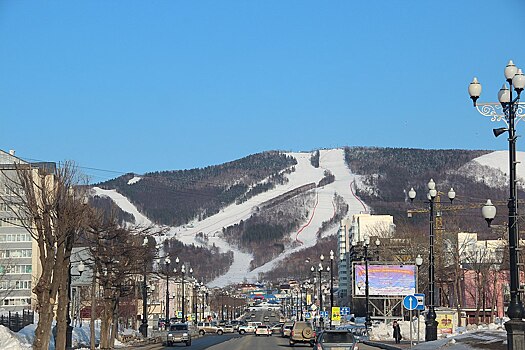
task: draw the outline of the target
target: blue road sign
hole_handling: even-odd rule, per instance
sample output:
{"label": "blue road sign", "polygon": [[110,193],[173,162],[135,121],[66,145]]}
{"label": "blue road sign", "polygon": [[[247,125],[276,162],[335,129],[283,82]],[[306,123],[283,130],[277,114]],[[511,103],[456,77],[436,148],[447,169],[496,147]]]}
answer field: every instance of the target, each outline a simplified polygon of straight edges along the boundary
{"label": "blue road sign", "polygon": [[306,312],[305,314],[305,318],[307,319],[311,319],[311,313],[310,312]]}
{"label": "blue road sign", "polygon": [[418,302],[416,309],[417,310],[421,310],[421,311],[425,310],[425,294],[414,294]]}
{"label": "blue road sign", "polygon": [[340,311],[341,315],[350,315],[350,308],[348,307],[341,307]]}
{"label": "blue road sign", "polygon": [[403,302],[403,306],[408,310],[413,310],[417,308],[418,302],[417,298],[413,295],[408,295],[404,297]]}
{"label": "blue road sign", "polygon": [[327,318],[328,316],[328,311],[320,311],[320,316],[324,318]]}

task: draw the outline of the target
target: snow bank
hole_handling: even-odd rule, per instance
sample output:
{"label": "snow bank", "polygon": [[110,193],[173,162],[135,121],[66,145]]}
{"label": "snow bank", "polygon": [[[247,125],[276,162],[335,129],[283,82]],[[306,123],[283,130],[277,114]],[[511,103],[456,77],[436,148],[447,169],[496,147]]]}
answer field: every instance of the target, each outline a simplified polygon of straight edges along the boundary
{"label": "snow bank", "polygon": [[[0,325],[0,349],[5,350],[23,350],[32,349],[30,341],[28,343],[24,334],[18,334],[11,331],[6,327]],[[34,328],[33,330],[33,338],[34,336]]]}

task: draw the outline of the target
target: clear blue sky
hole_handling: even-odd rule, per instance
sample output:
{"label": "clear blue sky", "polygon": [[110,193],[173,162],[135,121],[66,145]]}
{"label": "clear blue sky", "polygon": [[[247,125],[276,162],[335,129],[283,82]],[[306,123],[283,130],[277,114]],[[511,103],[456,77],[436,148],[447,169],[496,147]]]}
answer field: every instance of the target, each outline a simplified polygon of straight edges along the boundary
{"label": "clear blue sky", "polygon": [[[509,58],[525,69],[525,3],[519,0],[375,1],[129,1],[60,1],[0,0],[0,149],[15,149],[22,158],[53,161],[73,160],[83,167],[140,173],[148,171],[191,168],[221,163],[261,151],[274,149],[298,151],[347,145],[428,148],[507,149],[506,137],[494,138],[490,130],[496,126],[473,110],[466,88],[474,75],[483,83],[482,101],[494,101],[503,80],[503,70]],[[94,182],[119,175],[86,169]],[[518,149],[525,150],[525,139],[519,139]]]}

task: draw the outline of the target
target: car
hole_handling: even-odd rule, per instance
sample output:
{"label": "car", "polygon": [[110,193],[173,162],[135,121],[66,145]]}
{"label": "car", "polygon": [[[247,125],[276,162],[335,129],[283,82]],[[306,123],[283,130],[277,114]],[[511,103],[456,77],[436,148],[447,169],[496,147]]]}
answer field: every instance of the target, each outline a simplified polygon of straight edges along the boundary
{"label": "car", "polygon": [[229,324],[224,324],[226,325],[222,326],[224,334],[225,333],[234,333],[235,330],[233,325]]}
{"label": "car", "polygon": [[168,331],[167,336],[166,342],[169,347],[176,343],[185,343],[186,346],[191,346],[191,336],[190,331],[188,327],[188,324],[184,323],[176,323],[172,325],[171,324]]}
{"label": "car", "polygon": [[252,320],[254,318],[256,318],[256,314],[254,313],[252,313],[251,316]]}
{"label": "car", "polygon": [[238,333],[242,335],[248,333],[254,333],[257,327],[257,326],[263,324],[260,322],[248,322],[248,324],[246,325],[239,326],[238,331]]}
{"label": "car", "polygon": [[271,331],[269,327],[266,325],[258,325],[255,331],[255,336],[263,335],[268,336],[272,335],[271,334]]}
{"label": "car", "polygon": [[269,322],[269,318],[270,317],[266,316],[263,318],[264,322]]}
{"label": "car", "polygon": [[270,329],[273,335],[274,334],[280,334],[282,330],[282,326],[284,325],[281,324],[276,324],[271,327],[270,328]]}
{"label": "car", "polygon": [[290,334],[289,345],[293,346],[297,343],[305,343],[309,344],[313,346],[315,341],[315,333],[312,326],[310,322],[302,321],[296,321],[294,324]]}
{"label": "car", "polygon": [[359,343],[360,342],[361,342],[369,340],[368,332],[366,326],[363,324],[347,324],[349,325],[345,325],[337,327],[336,329],[341,330],[346,330],[353,334]]}
{"label": "car", "polygon": [[290,334],[293,327],[293,323],[285,323],[282,327],[281,336],[284,337],[290,337]]}
{"label": "car", "polygon": [[276,316],[275,312],[272,312],[271,315],[271,317],[275,317]]}
{"label": "car", "polygon": [[349,331],[340,329],[341,330],[323,330],[318,336],[313,347],[317,350],[346,349],[351,350],[359,350],[358,342],[355,336],[351,333]]}
{"label": "car", "polygon": [[222,327],[218,326],[216,322],[198,322],[197,326],[199,335],[204,335],[209,333],[212,334],[222,335],[224,333],[224,329]]}
{"label": "car", "polygon": [[166,322],[164,318],[159,318],[158,321],[158,328],[160,329],[164,329],[166,326]]}

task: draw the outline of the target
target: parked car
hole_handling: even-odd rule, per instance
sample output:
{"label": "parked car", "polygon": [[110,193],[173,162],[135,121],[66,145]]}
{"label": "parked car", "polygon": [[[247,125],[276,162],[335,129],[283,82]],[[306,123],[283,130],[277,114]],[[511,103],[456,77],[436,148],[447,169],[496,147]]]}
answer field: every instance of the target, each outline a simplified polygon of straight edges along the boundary
{"label": "parked car", "polygon": [[282,326],[284,325],[278,323],[278,324],[273,325],[270,329],[273,335],[274,334],[280,334],[282,330]]}
{"label": "parked car", "polygon": [[271,335],[271,331],[269,327],[266,325],[258,325],[255,331],[255,336],[263,335],[265,336],[269,336]]}
{"label": "parked car", "polygon": [[161,329],[165,329],[166,323],[164,318],[159,318],[158,321],[158,328]]}
{"label": "parked car", "polygon": [[171,346],[176,343],[184,343],[188,346],[191,346],[191,336],[190,331],[188,327],[188,324],[184,323],[176,323],[178,324],[170,325],[168,332],[166,341],[168,346]]}
{"label": "parked car", "polygon": [[281,336],[284,337],[290,337],[290,334],[293,327],[293,323],[285,323],[282,327]]}
{"label": "parked car", "polygon": [[294,324],[290,334],[289,345],[293,346],[297,343],[307,343],[313,346],[315,339],[315,333],[312,326],[310,322],[300,321],[296,321]]}
{"label": "parked car", "polygon": [[224,333],[224,329],[216,324],[215,322],[199,322],[197,325],[198,331],[200,335],[209,334],[207,333],[221,335]]}
{"label": "parked car", "polygon": [[248,324],[247,325],[243,325],[238,328],[238,332],[242,335],[248,333],[254,333],[257,327],[257,326],[263,324],[260,322],[248,322]]}
{"label": "parked car", "polygon": [[235,331],[234,326],[230,324],[225,324],[227,325],[222,326],[224,334],[225,333],[233,333]]}
{"label": "parked car", "polygon": [[267,316],[266,315],[263,319],[264,322],[269,322],[269,317]]}
{"label": "parked car", "polygon": [[318,350],[344,349],[353,350],[359,350],[358,342],[356,338],[353,334],[346,330],[324,330],[318,336],[315,343],[314,348]]}

